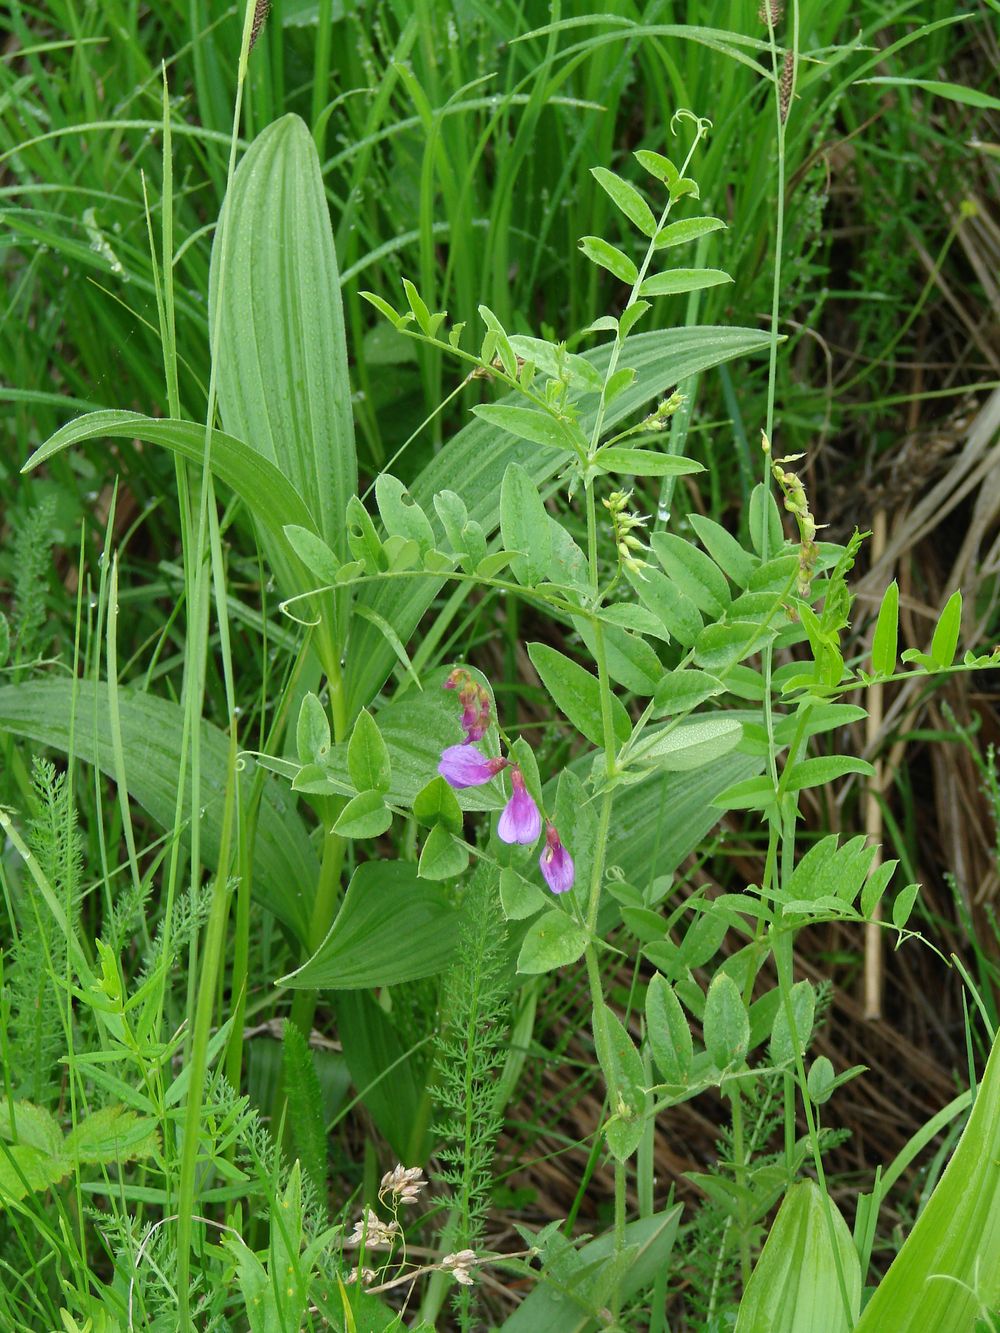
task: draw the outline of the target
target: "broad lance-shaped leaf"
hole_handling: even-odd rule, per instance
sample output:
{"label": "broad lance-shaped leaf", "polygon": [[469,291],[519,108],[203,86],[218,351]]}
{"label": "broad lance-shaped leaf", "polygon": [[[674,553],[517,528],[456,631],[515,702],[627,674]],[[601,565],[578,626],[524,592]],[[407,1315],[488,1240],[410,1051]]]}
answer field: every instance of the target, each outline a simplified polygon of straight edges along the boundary
{"label": "broad lance-shaped leaf", "polygon": [[[316,580],[296,556],[284,532],[285,526],[313,531],[316,525],[308,507],[280,468],[233,436],[214,429],[211,439],[210,461],[213,474],[241,499],[258,528],[281,591],[286,597],[316,587]],[[59,429],[28,458],[21,471],[31,470],[68,447],[89,440],[102,438],[136,440],[166,447],[179,458],[198,467],[202,466],[205,444],[205,425],[184,420],[151,418],[138,413],[104,409],[81,416]]]}
{"label": "broad lance-shaped leaf", "polygon": [[[38,680],[0,688],[0,729],[66,753],[70,753],[114,777],[114,766],[107,684],[61,680]],[[285,784],[267,778],[260,808],[254,852],[253,894],[303,941],[308,937],[312,892],[320,869],[306,830]],[[179,777],[177,742],[184,721],[179,704],[120,688],[118,702],[129,795],[164,829],[173,829]],[[202,787],[201,846],[205,861],[214,865],[220,848],[229,747],[228,737],[211,723],[201,722],[201,765]],[[241,776],[249,798],[250,765]],[[183,819],[188,820],[189,806],[184,806]]]}
{"label": "broad lance-shaped leaf", "polygon": [[980,1313],[1000,1306],[1000,1039],[994,1045],[968,1121],[945,1172],[860,1319],[855,1333],[948,1333],[973,1328]]}
{"label": "broad lance-shaped leaf", "polygon": [[225,428],[277,465],[314,514],[320,535],[343,560],[347,558],[344,516],[349,498],[358,490],[349,371],[338,271],[322,174],[313,138],[302,119],[288,114],[262,131],[237,167],[213,244],[209,309],[219,317],[219,402]]}
{"label": "broad lance-shaped leaf", "polygon": [[[854,1325],[860,1303],[861,1277],[859,1260],[847,1225],[834,1202],[823,1197],[816,1183],[807,1179],[789,1187],[743,1295],[736,1324],[736,1333],[847,1333]],[[831,1221],[849,1308],[845,1310],[831,1239]],[[972,1324],[948,1324],[949,1333]],[[880,1332],[896,1325],[872,1324]],[[932,1326],[921,1324],[922,1333]]]}
{"label": "broad lance-shaped leaf", "polygon": [[[517,439],[482,420],[472,420],[432,459],[410,487],[414,500],[429,514],[436,494],[449,489],[459,494],[467,505],[469,517],[478,521],[489,538],[499,527],[499,500],[504,473],[511,461],[521,465],[539,490],[565,462],[566,455]],[[719,364],[767,348],[768,336],[755,330],[738,328],[690,327],[637,335],[628,342],[628,359],[638,378],[611,403],[604,422],[608,433],[650,401],[689,376]],[[444,581],[423,575],[365,585],[357,600],[376,609],[405,642],[411,635],[438,594]],[[397,658],[374,626],[354,623],[348,653],[347,677],[352,711],[372,701],[391,671]],[[582,432],[589,437],[598,401],[596,394],[577,396]],[[603,375],[611,352],[609,344],[585,354],[585,360]],[[512,394],[501,400],[506,405],[522,405],[521,395]]]}
{"label": "broad lance-shaped leaf", "polygon": [[353,875],[339,913],[319,949],[301,968],[282,979],[282,984],[302,988],[358,989],[397,984],[436,974],[449,962],[458,941],[458,913],[444,887],[418,878],[416,866],[411,862],[374,860],[362,863]]}

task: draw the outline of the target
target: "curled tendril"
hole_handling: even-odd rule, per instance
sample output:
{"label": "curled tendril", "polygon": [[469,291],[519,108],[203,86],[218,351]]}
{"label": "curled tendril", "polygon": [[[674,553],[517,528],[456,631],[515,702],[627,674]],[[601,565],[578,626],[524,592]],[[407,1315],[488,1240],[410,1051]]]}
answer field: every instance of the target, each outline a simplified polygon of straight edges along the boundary
{"label": "curled tendril", "polygon": [[676,124],[679,120],[690,120],[695,123],[697,139],[705,137],[713,127],[713,121],[706,117],[697,116],[694,112],[685,108],[678,108],[672,117],[670,123],[670,133],[677,133]]}
{"label": "curled tendril", "polygon": [[304,627],[317,627],[321,622],[321,617],[311,620],[307,619],[292,612],[289,608],[295,602],[314,595],[314,592],[296,595],[279,603],[278,608],[279,612],[283,614],[296,623]]}

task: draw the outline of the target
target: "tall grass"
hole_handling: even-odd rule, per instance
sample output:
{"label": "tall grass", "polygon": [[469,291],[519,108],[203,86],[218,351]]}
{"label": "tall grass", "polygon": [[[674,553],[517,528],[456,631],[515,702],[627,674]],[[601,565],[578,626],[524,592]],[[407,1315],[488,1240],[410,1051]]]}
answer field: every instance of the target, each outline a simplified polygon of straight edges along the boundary
{"label": "tall grass", "polygon": [[[807,742],[858,718],[826,696],[875,677],[914,690],[990,663],[956,658],[962,603],[954,600],[898,666],[895,616],[884,616],[865,655],[847,632],[852,542],[814,545],[823,490],[774,459],[803,448],[885,450],[884,399],[921,400],[929,318],[956,282],[988,300],[959,247],[994,89],[960,89],[989,43],[990,8],[804,2],[757,16],[745,5],[448,5],[335,6],[276,5],[251,50],[252,7],[11,5],[0,95],[0,176],[10,300],[0,324],[8,616],[0,622],[4,940],[0,953],[0,1321],[12,1328],[476,1328],[630,1327],[707,1326],[765,1327],[779,1302],[854,1326],[889,1187],[973,1102],[963,1093],[857,1198],[853,1240],[835,1204],[838,1132],[826,1124],[828,1098],[852,1075],[809,1048],[829,996],[798,975],[779,909],[846,930],[870,915],[888,881],[855,843],[801,836],[813,790],[868,766]],[[456,660],[473,664],[474,692],[577,860],[576,897],[544,899],[532,860],[476,829],[505,798],[433,779],[458,714],[440,685]],[[655,194],[635,151],[675,154],[701,185],[694,213],[722,219],[684,261],[734,279],[654,300],[637,337],[621,334],[660,258],[592,166]],[[898,1273],[970,1274],[970,1254],[943,1251],[941,1213],[982,1205],[969,1164],[996,1154],[997,1072],[991,1065],[950,1169],[860,1327],[911,1327],[928,1310]],[[726,1116],[714,1160],[689,1181],[707,1202],[683,1215],[662,1188],[662,1130],[713,1088],[709,1116]],[[691,659],[718,676],[697,716],[699,758],[628,776],[656,700],[664,755],[682,745]],[[996,1010],[985,944],[966,973],[969,1048],[990,1049]],[[575,443],[576,463],[515,439],[515,400]],[[949,391],[996,374],[978,327],[974,351],[933,382]],[[672,464],[596,463],[662,429]],[[721,809],[748,811],[743,856],[716,829]],[[431,1177],[415,1209],[390,1168],[396,1160]],[[649,517],[656,559],[625,542],[632,508]],[[750,924],[714,891],[762,886]],[[789,1230],[821,1254],[814,1272],[787,1265]],[[616,277],[589,261],[581,236],[617,247]],[[986,1321],[997,1298],[988,1273],[966,1303]],[[917,890],[904,887],[889,911],[902,936]],[[636,494],[612,499],[607,474],[631,469]],[[597,351],[587,325],[606,314],[621,322]],[[810,662],[815,676],[790,703],[781,688]]]}

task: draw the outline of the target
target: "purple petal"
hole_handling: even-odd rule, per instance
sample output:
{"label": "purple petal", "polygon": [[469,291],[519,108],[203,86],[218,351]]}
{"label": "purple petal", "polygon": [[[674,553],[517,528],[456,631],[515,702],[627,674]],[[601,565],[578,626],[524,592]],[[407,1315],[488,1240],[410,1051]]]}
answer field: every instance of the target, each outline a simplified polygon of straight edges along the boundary
{"label": "purple petal", "polygon": [[468,744],[450,746],[443,751],[437,770],[455,790],[481,785],[491,780],[500,769],[505,766],[505,761],[498,759],[487,759],[475,747]]}
{"label": "purple petal", "polygon": [[569,853],[561,843],[557,832],[552,824],[548,822],[546,830],[546,845],[539,858],[539,865],[543,875],[551,891],[558,894],[565,892],[573,887],[575,872],[574,863]]}
{"label": "purple petal", "polygon": [[541,818],[537,805],[524,787],[515,784],[513,793],[500,817],[497,832],[501,840],[509,844],[533,845],[537,840],[541,832]]}

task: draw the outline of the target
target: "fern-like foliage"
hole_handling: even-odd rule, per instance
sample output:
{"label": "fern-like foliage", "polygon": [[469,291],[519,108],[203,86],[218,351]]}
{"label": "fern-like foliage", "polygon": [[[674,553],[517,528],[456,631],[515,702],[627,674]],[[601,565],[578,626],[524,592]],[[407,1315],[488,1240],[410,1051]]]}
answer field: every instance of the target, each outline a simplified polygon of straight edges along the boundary
{"label": "fern-like foliage", "polygon": [[12,658],[15,665],[22,665],[31,661],[41,649],[43,632],[47,618],[48,573],[51,562],[52,528],[55,515],[55,504],[51,497],[45,497],[18,525],[14,546],[13,575]]}
{"label": "fern-like foliage", "polygon": [[743,1094],[746,1129],[745,1150],[751,1163],[743,1177],[741,1185],[737,1185],[733,1133],[725,1126],[716,1145],[716,1160],[705,1174],[694,1178],[706,1197],[687,1232],[682,1250],[687,1257],[688,1296],[687,1305],[697,1327],[716,1328],[718,1319],[736,1307],[740,1283],[740,1221],[749,1233],[746,1238],[752,1248],[762,1241],[764,1217],[789,1183],[781,1154],[762,1154],[761,1149],[775,1137],[783,1121],[783,1084],[781,1078],[770,1077],[747,1082]]}
{"label": "fern-like foliage", "polygon": [[[444,979],[441,1002],[442,1023],[437,1043],[437,1073],[435,1099],[442,1113],[435,1129],[440,1141],[438,1175],[452,1190],[454,1215],[442,1243],[447,1250],[480,1249],[491,1195],[494,1146],[503,1118],[496,1101],[496,1076],[506,1049],[508,996],[503,974],[506,958],[505,925],[499,905],[494,875],[482,865],[473,875],[463,902],[463,922],[456,962]],[[463,1331],[471,1327],[472,1305],[470,1288],[462,1287],[455,1295],[456,1312]]]}
{"label": "fern-like foliage", "polygon": [[[13,1091],[25,1099],[44,1106],[57,1095],[58,1060],[66,1048],[61,1013],[62,993],[54,979],[66,977],[66,941],[43,904],[29,889],[12,897],[17,936],[9,969],[9,1033],[10,1067],[21,1074],[21,1085]],[[41,871],[64,907],[71,930],[76,927],[83,863],[81,837],[65,774],[57,771],[51,761],[36,759],[33,766],[33,814],[27,830],[27,841]]]}
{"label": "fern-like foliage", "polygon": [[[307,1278],[333,1288],[340,1273],[339,1248],[321,1241],[328,1232],[326,1203],[305,1175],[300,1188],[292,1192],[297,1201],[296,1216],[275,1218],[288,1194],[292,1170],[248,1097],[239,1095],[221,1074],[213,1078],[202,1109],[202,1134],[217,1160],[233,1151],[234,1165],[245,1173],[247,1197],[259,1206],[252,1210],[261,1221],[282,1227],[288,1234],[301,1235],[308,1258]],[[113,1197],[108,1210],[88,1208],[88,1215],[114,1269],[116,1290],[125,1291],[132,1286],[136,1328],[171,1333],[176,1327],[176,1293],[171,1281],[177,1257],[174,1219],[163,1219],[151,1224],[120,1208]],[[209,1255],[191,1287],[195,1326],[216,1333],[230,1333],[247,1326],[245,1322],[232,1322],[232,1270],[218,1243],[223,1231],[209,1231]],[[226,1218],[226,1226],[240,1225],[245,1237],[248,1219],[238,1211]]]}
{"label": "fern-like foliage", "polygon": [[[209,914],[213,889],[211,880],[205,878],[203,882],[185,891],[177,900],[172,910],[168,944],[165,923],[162,919],[143,959],[140,980],[144,980],[161,968],[169,971],[178,957],[186,951],[191,941],[204,925]],[[118,902],[123,916],[116,918],[116,928],[120,931],[125,929],[134,905],[127,895]],[[233,879],[229,885],[230,892],[237,882]]]}
{"label": "fern-like foliage", "polygon": [[289,1107],[289,1121],[294,1149],[302,1163],[305,1177],[310,1181],[320,1199],[326,1197],[327,1145],[322,1109],[322,1094],[310,1046],[299,1027],[289,1019],[285,1023],[283,1039],[283,1061],[286,1093]]}

